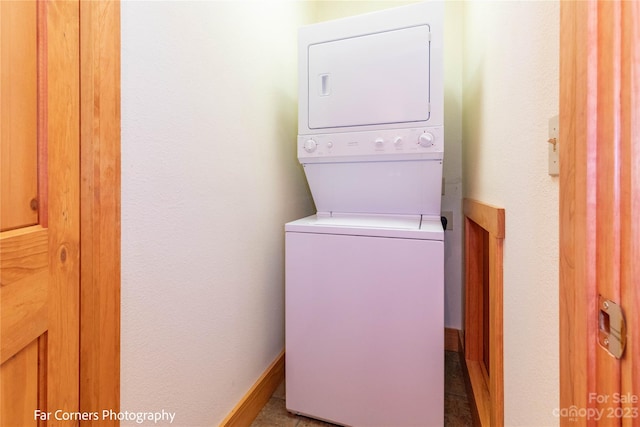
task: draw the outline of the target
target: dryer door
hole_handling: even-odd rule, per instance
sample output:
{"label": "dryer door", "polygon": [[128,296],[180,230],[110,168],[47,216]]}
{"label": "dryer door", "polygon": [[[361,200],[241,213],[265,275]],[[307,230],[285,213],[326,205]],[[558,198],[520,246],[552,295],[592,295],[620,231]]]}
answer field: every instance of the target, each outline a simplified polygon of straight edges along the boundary
{"label": "dryer door", "polygon": [[314,129],[380,124],[409,123],[429,120],[430,44],[429,39],[430,31],[428,24],[309,45],[308,51],[308,78],[309,128]]}

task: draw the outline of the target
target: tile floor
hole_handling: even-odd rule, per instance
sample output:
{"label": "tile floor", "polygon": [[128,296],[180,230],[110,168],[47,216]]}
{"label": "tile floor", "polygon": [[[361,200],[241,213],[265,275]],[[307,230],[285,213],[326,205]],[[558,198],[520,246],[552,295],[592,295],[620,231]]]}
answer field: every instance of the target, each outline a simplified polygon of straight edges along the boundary
{"label": "tile floor", "polygon": [[[472,426],[472,419],[458,353],[446,351],[445,356],[445,427],[463,427]],[[301,416],[297,416],[287,412],[285,405],[285,396],[284,383],[281,383],[268,402],[251,425],[253,427],[331,427],[335,425]]]}

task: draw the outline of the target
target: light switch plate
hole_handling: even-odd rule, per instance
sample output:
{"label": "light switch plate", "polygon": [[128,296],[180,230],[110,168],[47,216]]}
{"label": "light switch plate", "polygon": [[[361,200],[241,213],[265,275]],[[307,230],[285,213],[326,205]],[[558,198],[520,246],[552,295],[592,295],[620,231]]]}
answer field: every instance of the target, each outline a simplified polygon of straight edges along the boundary
{"label": "light switch plate", "polygon": [[[559,176],[559,116],[555,116],[549,119],[549,125],[548,156],[548,172],[550,176]],[[551,142],[555,139],[555,144]]]}

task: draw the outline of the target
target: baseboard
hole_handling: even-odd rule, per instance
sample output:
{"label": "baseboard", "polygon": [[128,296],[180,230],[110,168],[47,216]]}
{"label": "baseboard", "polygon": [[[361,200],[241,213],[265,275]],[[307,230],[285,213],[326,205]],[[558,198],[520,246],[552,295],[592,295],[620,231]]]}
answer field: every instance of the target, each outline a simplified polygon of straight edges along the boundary
{"label": "baseboard", "polygon": [[280,383],[284,380],[285,366],[285,356],[284,349],[266,370],[237,405],[221,423],[219,427],[246,427],[250,425],[268,401]]}
{"label": "baseboard", "polygon": [[446,351],[450,351],[459,352],[460,347],[459,346],[459,338],[461,331],[457,329],[449,328],[445,328],[445,335],[444,333],[445,341],[444,346]]}

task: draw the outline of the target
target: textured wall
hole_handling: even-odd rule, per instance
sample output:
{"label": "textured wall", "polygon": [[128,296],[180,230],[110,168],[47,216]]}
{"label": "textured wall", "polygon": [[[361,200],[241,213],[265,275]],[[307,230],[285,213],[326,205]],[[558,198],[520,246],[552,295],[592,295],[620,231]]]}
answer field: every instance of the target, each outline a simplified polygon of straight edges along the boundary
{"label": "textured wall", "polygon": [[462,196],[463,192],[462,169],[462,74],[463,67],[462,46],[463,41],[461,28],[462,20],[463,2],[457,1],[448,1],[445,5],[445,21],[444,34],[445,40],[444,61],[445,79],[444,77],[445,91],[444,107],[445,111],[445,156],[443,174],[445,181],[445,193],[442,198],[442,212],[449,211],[453,213],[453,229],[445,232],[445,326],[450,328],[463,329],[464,325],[463,314],[464,301],[463,280],[463,239]]}
{"label": "textured wall", "polygon": [[505,426],[556,426],[559,420],[551,414],[558,401],[558,179],[547,175],[548,118],[558,114],[559,18],[559,2],[500,2],[470,1],[465,3],[464,32],[463,113],[464,180],[465,196],[506,208],[506,236],[504,250],[504,342]]}
{"label": "textured wall", "polygon": [[284,347],[284,222],[312,213],[313,205],[294,151],[297,131],[297,27],[309,21],[310,5],[301,2],[122,2],[122,411],[177,411],[173,426],[215,426],[222,420]]}

